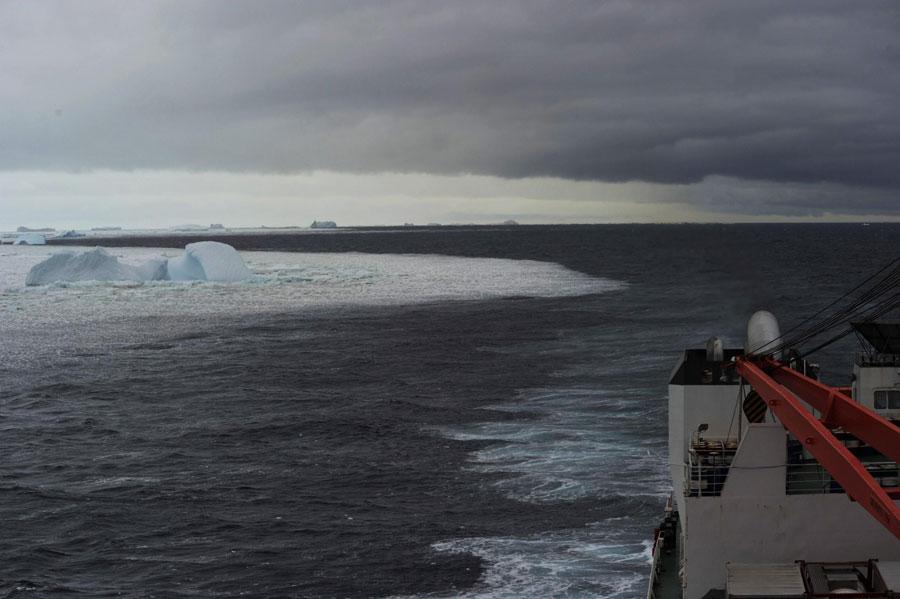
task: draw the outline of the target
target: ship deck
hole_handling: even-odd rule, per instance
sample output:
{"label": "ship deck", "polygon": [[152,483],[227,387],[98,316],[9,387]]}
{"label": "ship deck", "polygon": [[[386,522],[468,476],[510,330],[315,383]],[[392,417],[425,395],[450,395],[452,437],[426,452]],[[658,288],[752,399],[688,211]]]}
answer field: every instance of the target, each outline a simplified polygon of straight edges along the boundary
{"label": "ship deck", "polygon": [[655,560],[655,571],[648,594],[648,599],[682,599],[682,588],[679,574],[680,564],[681,542],[682,533],[680,520],[676,513],[676,525],[674,537],[675,542],[661,550]]}

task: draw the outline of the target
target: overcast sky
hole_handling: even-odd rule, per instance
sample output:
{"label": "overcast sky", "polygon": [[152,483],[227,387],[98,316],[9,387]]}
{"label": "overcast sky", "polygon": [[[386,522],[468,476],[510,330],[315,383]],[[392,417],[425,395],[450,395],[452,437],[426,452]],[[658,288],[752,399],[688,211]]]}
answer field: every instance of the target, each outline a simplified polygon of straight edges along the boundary
{"label": "overcast sky", "polygon": [[306,224],[314,218],[357,224],[412,222],[486,222],[514,218],[523,222],[589,222],[900,218],[900,2],[667,0],[659,2],[545,1],[443,1],[201,2],[0,0],[0,226],[164,226],[192,221],[245,225]]}

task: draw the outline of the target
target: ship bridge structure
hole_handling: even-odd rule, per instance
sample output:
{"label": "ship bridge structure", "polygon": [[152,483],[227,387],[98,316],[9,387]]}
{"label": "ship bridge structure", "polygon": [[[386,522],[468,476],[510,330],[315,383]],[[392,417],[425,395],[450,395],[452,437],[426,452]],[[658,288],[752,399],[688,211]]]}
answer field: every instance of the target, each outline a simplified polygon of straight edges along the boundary
{"label": "ship bridge structure", "polygon": [[[671,374],[669,388],[669,448],[678,530],[666,539],[669,551],[676,554],[682,598],[691,599],[715,596],[748,597],[777,596],[821,597],[836,593],[864,593],[866,597],[900,596],[900,493],[900,321],[860,320],[847,329],[858,336],[864,348],[856,355],[849,387],[832,387],[818,381],[818,369],[779,341],[782,336],[764,313],[762,343],[749,331],[747,348],[725,349],[714,337],[704,349],[686,350]],[[777,572],[790,572],[792,595],[764,589]],[[835,582],[851,570],[860,573],[857,584]],[[758,578],[757,588],[747,581]]]}

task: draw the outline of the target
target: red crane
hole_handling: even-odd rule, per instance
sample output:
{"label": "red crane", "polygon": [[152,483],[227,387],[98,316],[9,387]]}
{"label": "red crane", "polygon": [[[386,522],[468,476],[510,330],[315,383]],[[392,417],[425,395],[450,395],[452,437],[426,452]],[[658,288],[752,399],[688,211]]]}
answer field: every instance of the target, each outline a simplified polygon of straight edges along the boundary
{"label": "red crane", "polygon": [[[892,499],[900,499],[900,490],[885,490],[875,480],[856,457],[832,434],[830,428],[840,427],[868,444],[889,459],[900,463],[900,428],[854,401],[838,390],[822,384],[768,357],[748,355],[736,358],[735,369],[757,391],[780,421],[839,483],[847,493],[900,540],[900,509]],[[816,417],[796,398],[801,398],[821,414],[821,419]]]}

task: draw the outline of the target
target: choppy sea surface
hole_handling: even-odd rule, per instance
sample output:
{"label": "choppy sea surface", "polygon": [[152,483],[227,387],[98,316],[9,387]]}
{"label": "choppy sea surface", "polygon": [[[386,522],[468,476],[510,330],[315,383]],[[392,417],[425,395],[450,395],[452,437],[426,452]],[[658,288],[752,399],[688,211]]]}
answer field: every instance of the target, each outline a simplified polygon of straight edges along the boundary
{"label": "choppy sea surface", "polygon": [[[900,225],[848,225],[727,225],[512,227],[415,230],[366,230],[215,237],[239,248],[254,277],[243,283],[87,283],[24,287],[24,275],[33,264],[69,247],[0,246],[0,592],[3,596],[568,598],[645,597],[650,537],[669,488],[666,451],[666,379],[680,352],[716,335],[739,347],[750,312],[769,308],[787,327],[823,307],[895,257]],[[101,241],[126,263],[177,252],[191,237],[131,237]],[[828,382],[846,382],[853,348],[850,340],[830,347],[819,358]]]}

